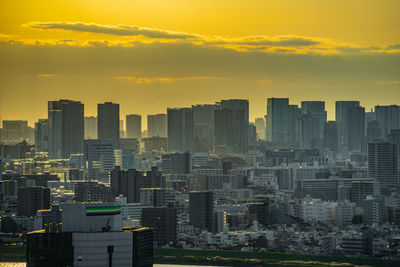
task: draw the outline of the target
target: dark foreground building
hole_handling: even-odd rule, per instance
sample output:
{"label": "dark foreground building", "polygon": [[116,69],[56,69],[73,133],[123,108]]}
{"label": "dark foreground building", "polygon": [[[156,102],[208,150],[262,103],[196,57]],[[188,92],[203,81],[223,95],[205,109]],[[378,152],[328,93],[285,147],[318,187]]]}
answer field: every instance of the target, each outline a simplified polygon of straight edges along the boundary
{"label": "dark foreground building", "polygon": [[105,204],[67,204],[63,205],[62,232],[52,233],[42,230],[29,233],[27,237],[27,266],[51,266],[55,267],[80,266],[136,266],[153,266],[153,231],[149,228],[145,227],[135,228],[121,228],[121,213],[120,206],[110,203]]}

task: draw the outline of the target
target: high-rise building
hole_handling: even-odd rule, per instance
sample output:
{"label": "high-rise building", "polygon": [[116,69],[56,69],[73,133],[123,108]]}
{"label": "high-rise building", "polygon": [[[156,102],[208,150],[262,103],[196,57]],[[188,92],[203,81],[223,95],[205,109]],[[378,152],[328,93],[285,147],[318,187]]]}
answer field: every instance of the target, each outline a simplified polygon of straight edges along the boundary
{"label": "high-rise building", "polygon": [[340,151],[347,151],[348,131],[348,109],[352,107],[359,107],[360,104],[359,101],[336,101],[335,115],[338,128],[339,138],[339,147]]}
{"label": "high-rise building", "polygon": [[323,101],[303,101],[301,104],[302,113],[304,114],[311,115],[317,122],[318,127],[316,130],[316,136],[322,139],[323,138],[323,134],[324,126],[327,120],[327,113],[325,109],[325,102]]}
{"label": "high-rise building", "polygon": [[97,139],[98,130],[97,129],[98,125],[97,124],[97,117],[93,116],[88,116],[90,117],[84,117],[84,133],[85,139]]}
{"label": "high-rise building", "polygon": [[190,224],[197,228],[202,229],[200,230],[214,231],[214,211],[213,196],[213,192],[209,191],[204,191],[200,192],[189,192],[189,216]]}
{"label": "high-rise building", "polygon": [[258,139],[265,140],[266,134],[266,132],[265,119],[261,117],[262,118],[256,118],[255,121],[256,130]]}
{"label": "high-rise building", "polygon": [[380,126],[378,121],[374,120],[370,120],[367,125],[366,138],[367,144],[370,143],[371,143],[375,140],[381,140],[382,138],[382,130]]}
{"label": "high-rise building", "polygon": [[208,152],[213,151],[214,140],[215,128],[215,111],[221,107],[217,104],[206,104],[204,105],[193,105],[192,108],[193,112],[194,134],[194,147],[196,151]]}
{"label": "high-rise building", "polygon": [[120,131],[120,126],[119,128],[120,121],[119,108],[119,104],[108,102],[102,104],[98,104],[98,139],[109,139],[113,140],[115,149],[119,147]]}
{"label": "high-rise building", "polygon": [[173,152],[193,151],[194,142],[193,110],[190,108],[167,108],[168,124],[168,151]]}
{"label": "high-rise building", "polygon": [[365,152],[366,148],[365,143],[365,107],[352,107],[348,109],[347,127],[348,131],[347,138],[347,143],[348,151],[356,151]]}
{"label": "high-rise building", "polygon": [[57,101],[48,101],[48,119],[49,141],[49,156],[52,158],[68,158],[72,154],[78,154],[83,152],[84,128],[84,106],[80,101],[64,100]]}
{"label": "high-rise building", "polygon": [[327,118],[327,113],[325,110],[325,102],[321,101],[304,101],[300,103],[303,116],[302,121],[303,119],[302,128],[302,144],[303,142],[302,148],[316,148],[321,149],[323,141],[323,134],[324,126],[326,122]]}
{"label": "high-rise building", "polygon": [[392,129],[400,129],[400,106],[396,105],[384,106],[379,106],[379,105],[375,107],[376,119],[379,123],[380,126],[382,130],[382,135],[385,141],[389,140],[388,139],[388,136],[390,133]]}
{"label": "high-rise building", "polygon": [[382,193],[387,194],[395,187],[399,186],[399,170],[398,172],[399,164],[399,155],[398,151],[399,145],[387,142],[381,142],[377,141],[368,144],[368,175],[369,177],[377,180],[380,184]]}
{"label": "high-rise building", "polygon": [[18,216],[23,216],[30,217],[35,216],[38,210],[46,209],[50,209],[50,189],[42,187],[18,187],[17,203],[18,201],[17,212]]}
{"label": "high-rise building", "polygon": [[84,145],[84,154],[85,166],[88,172],[88,181],[97,180],[105,183],[109,183],[109,173],[114,167],[114,144],[113,140],[85,140]]}
{"label": "high-rise building", "polygon": [[141,127],[141,115],[135,114],[129,114],[131,115],[126,115],[126,137],[129,138],[133,138],[140,139],[142,130]]}
{"label": "high-rise building", "polygon": [[35,123],[35,147],[36,151],[43,152],[48,152],[48,140],[49,136],[48,121],[47,119],[39,119],[39,121]]}
{"label": "high-rise building", "polygon": [[190,152],[185,152],[181,153],[177,153],[167,154],[162,155],[162,169],[163,173],[168,174],[186,174],[190,173],[192,167],[191,154]]}
{"label": "high-rise building", "polygon": [[338,133],[337,122],[335,121],[327,121],[329,122],[325,123],[324,132],[323,145],[324,143],[324,150],[332,151],[333,153],[337,153],[338,151]]}
{"label": "high-rise building", "polygon": [[135,159],[134,150],[130,149],[117,149],[119,150],[114,150],[115,160],[115,166],[120,166],[122,170],[124,170],[133,169],[135,165]]}
{"label": "high-rise building", "polygon": [[247,152],[248,146],[248,132],[249,126],[245,119],[245,110],[235,109],[222,108],[219,110],[215,110],[215,151],[222,154],[229,153],[243,153]]}
{"label": "high-rise building", "polygon": [[146,227],[153,229],[154,237],[153,235],[153,240],[158,246],[169,245],[174,245],[177,241],[177,212],[175,207],[154,207],[150,208],[142,208],[142,215],[141,224]]}
{"label": "high-rise building", "polygon": [[289,98],[268,98],[267,103],[266,127],[267,137],[267,141],[274,143],[278,143],[280,144],[289,142],[289,116],[288,112],[289,108]]}
{"label": "high-rise building", "polygon": [[245,141],[244,146],[244,150],[246,151],[248,146],[249,138],[249,132],[248,128],[249,122],[249,104],[248,100],[240,99],[230,99],[226,100],[221,100],[219,104],[218,102],[215,104],[220,105],[221,110],[230,109],[228,110],[244,111],[243,118],[245,122],[245,126],[242,126],[245,128],[244,132],[245,136],[244,139]]}
{"label": "high-rise building", "polygon": [[300,146],[301,132],[302,120],[301,122],[302,113],[301,108],[300,108],[296,105],[289,105],[288,108],[288,122],[289,140],[290,146],[293,148],[299,148]]}
{"label": "high-rise building", "polygon": [[153,115],[148,115],[147,118],[147,127],[148,133],[147,137],[151,138],[152,137],[167,137],[167,114],[157,114]]}

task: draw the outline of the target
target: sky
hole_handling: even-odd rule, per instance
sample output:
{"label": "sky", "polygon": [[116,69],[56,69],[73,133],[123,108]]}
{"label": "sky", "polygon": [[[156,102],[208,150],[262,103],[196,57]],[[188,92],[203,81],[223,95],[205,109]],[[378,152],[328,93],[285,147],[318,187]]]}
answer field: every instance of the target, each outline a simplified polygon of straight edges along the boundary
{"label": "sky", "polygon": [[267,97],[289,97],[291,105],[308,100],[325,100],[329,119],[334,120],[334,101],[339,100],[359,100],[368,111],[376,105],[400,104],[400,1],[396,0],[228,0],[42,0],[0,0],[0,120],[24,119],[32,126],[37,119],[47,117],[47,101],[62,99],[81,100],[85,105],[85,115],[96,115],[98,103],[109,101],[120,103],[121,119],[127,114],[141,114],[144,128],[147,114],[165,113],[167,107],[185,107],[197,104],[213,103],[222,99],[248,99],[250,103],[250,121],[265,115]]}

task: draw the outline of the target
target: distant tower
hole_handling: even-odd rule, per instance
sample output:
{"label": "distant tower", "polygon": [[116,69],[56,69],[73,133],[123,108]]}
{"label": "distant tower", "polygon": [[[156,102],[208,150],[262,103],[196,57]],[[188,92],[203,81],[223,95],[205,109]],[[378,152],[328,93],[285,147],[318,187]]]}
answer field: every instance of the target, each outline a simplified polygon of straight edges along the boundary
{"label": "distant tower", "polygon": [[366,149],[365,144],[365,107],[352,107],[348,109],[347,128],[348,132],[347,137],[347,141],[348,151],[356,151],[365,152]]}
{"label": "distant tower", "polygon": [[333,151],[331,152],[337,153],[338,151],[338,129],[336,121],[327,121],[329,122],[325,123],[324,132],[324,139],[323,137],[324,149],[326,150]]}
{"label": "distant tower", "polygon": [[83,152],[84,128],[84,106],[80,101],[64,100],[57,101],[48,101],[48,120],[49,142],[49,156],[52,158],[69,158],[70,154],[77,154]]}
{"label": "distant tower", "polygon": [[336,116],[336,120],[338,128],[339,138],[339,147],[341,151],[346,151],[347,149],[348,133],[348,109],[354,107],[359,107],[361,102],[357,101],[336,101],[336,110],[335,108]]}
{"label": "distant tower", "polygon": [[382,193],[387,194],[394,188],[399,187],[399,176],[398,167],[399,169],[398,160],[399,154],[398,150],[400,145],[392,143],[376,141],[368,144],[368,174],[370,178],[374,178],[379,182],[381,187]]}
{"label": "distant tower", "polygon": [[85,165],[88,172],[88,177],[89,181],[94,180],[98,180],[104,183],[109,183],[109,173],[114,167],[114,146],[112,140],[84,140],[84,156],[86,164]]}
{"label": "distant tower", "polygon": [[141,115],[135,114],[129,114],[131,115],[126,115],[126,138],[134,138],[138,139],[141,138]]}
{"label": "distant tower", "polygon": [[103,103],[105,104],[98,104],[98,139],[109,139],[113,140],[114,144],[114,148],[119,148],[119,138],[120,134],[119,127],[120,120],[119,113],[119,104],[108,102]]}
{"label": "distant tower", "polygon": [[168,151],[173,152],[183,152],[188,150],[191,151],[193,150],[194,141],[193,114],[193,110],[190,108],[168,108],[167,112],[168,116]]}
{"label": "distant tower", "polygon": [[48,152],[48,136],[49,132],[48,125],[48,120],[46,119],[39,119],[39,121],[35,123],[35,145],[36,151],[44,152]]}
{"label": "distant tower", "polygon": [[267,103],[266,129],[267,133],[267,141],[275,143],[287,143],[289,135],[289,118],[288,114],[289,106],[289,98],[268,98]]}
{"label": "distant tower", "polygon": [[167,114],[156,114],[154,115],[148,115],[147,118],[147,122],[148,136],[146,137],[156,137],[154,136],[163,137],[167,137]]}

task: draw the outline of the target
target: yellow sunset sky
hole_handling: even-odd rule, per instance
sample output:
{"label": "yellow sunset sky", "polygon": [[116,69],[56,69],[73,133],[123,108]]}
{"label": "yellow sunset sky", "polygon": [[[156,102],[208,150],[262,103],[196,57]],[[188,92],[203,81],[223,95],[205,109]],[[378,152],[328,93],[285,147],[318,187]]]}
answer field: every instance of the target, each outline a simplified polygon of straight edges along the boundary
{"label": "yellow sunset sky", "polygon": [[144,115],[165,112],[167,107],[182,107],[194,104],[212,103],[221,99],[241,98],[250,100],[250,120],[265,115],[267,97],[288,97],[293,105],[305,100],[325,100],[329,119],[334,119],[334,101],[339,100],[360,100],[367,111],[377,105],[400,104],[400,1],[396,0],[290,0],[212,0],[79,0],[37,1],[0,0],[0,119],[28,119],[31,126],[38,118],[47,118],[47,101],[65,98],[83,101],[86,115],[96,115],[97,103],[108,101],[120,103],[121,119],[127,114],[135,113]]}

